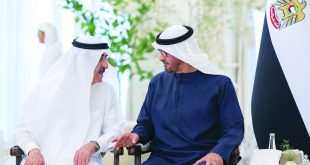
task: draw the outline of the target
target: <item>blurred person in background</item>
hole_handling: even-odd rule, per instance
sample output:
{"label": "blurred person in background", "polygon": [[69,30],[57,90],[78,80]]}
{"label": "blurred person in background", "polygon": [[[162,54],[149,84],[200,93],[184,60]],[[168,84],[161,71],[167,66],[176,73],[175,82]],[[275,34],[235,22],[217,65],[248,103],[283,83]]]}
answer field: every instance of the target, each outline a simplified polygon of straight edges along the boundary
{"label": "blurred person in background", "polygon": [[45,44],[46,48],[46,49],[41,59],[40,66],[40,77],[42,80],[42,78],[45,74],[55,62],[62,54],[62,46],[58,39],[57,35],[57,31],[55,27],[55,26],[50,23],[43,23],[39,25],[38,30],[38,36],[39,42]]}

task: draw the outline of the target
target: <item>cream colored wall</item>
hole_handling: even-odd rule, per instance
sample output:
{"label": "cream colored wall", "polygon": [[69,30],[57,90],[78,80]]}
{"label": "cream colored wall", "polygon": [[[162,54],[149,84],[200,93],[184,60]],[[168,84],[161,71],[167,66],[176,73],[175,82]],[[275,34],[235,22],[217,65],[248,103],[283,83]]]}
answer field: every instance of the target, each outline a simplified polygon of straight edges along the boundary
{"label": "cream colored wall", "polygon": [[9,158],[10,160],[9,149],[7,149],[1,148],[0,153],[0,165],[6,164],[5,163],[5,161],[6,163]]}

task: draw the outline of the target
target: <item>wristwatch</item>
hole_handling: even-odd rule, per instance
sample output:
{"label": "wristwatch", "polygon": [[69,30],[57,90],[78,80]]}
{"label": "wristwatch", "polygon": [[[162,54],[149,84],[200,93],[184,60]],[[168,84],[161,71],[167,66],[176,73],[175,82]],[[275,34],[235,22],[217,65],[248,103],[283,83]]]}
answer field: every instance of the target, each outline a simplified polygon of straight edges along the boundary
{"label": "wristwatch", "polygon": [[89,142],[93,143],[96,147],[96,151],[98,151],[100,148],[100,146],[97,141],[93,140]]}

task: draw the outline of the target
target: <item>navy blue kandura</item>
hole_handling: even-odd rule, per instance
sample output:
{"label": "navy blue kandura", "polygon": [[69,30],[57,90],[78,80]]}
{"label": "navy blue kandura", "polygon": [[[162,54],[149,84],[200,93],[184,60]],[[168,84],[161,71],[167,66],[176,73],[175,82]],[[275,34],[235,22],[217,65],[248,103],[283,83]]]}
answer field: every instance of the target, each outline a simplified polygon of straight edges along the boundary
{"label": "navy blue kandura", "polygon": [[137,120],[137,124],[132,132],[136,133],[140,136],[140,141],[144,143],[151,140],[151,146],[152,152],[149,158],[142,164],[147,165],[155,164],[158,165],[188,165],[194,163],[210,152],[216,153],[222,156],[227,165],[230,155],[233,149],[240,144],[243,138],[244,130],[244,121],[234,88],[231,81],[228,77],[220,75],[210,75],[197,71],[190,73],[173,73],[163,72],[158,74],[151,80],[146,97]]}

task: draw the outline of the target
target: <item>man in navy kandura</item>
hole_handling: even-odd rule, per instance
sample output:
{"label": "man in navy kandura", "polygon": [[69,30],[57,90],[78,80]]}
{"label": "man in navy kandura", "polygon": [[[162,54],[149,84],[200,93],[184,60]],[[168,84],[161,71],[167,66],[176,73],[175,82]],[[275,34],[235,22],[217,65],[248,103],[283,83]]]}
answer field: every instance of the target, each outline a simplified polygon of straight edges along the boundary
{"label": "man in navy kandura", "polygon": [[208,165],[219,165],[228,164],[231,153],[242,141],[244,133],[244,121],[232,81],[222,72],[211,64],[208,60],[207,55],[201,53],[199,48],[193,36],[193,30],[190,26],[175,25],[160,33],[153,44],[154,48],[160,52],[160,60],[164,65],[165,71],[158,74],[151,80],[146,97],[137,120],[137,124],[134,128],[131,133],[126,133],[114,139],[116,149],[123,147],[129,147],[138,142],[143,143],[151,141],[151,148],[152,152],[150,156],[142,165],[183,165],[208,163]]}

